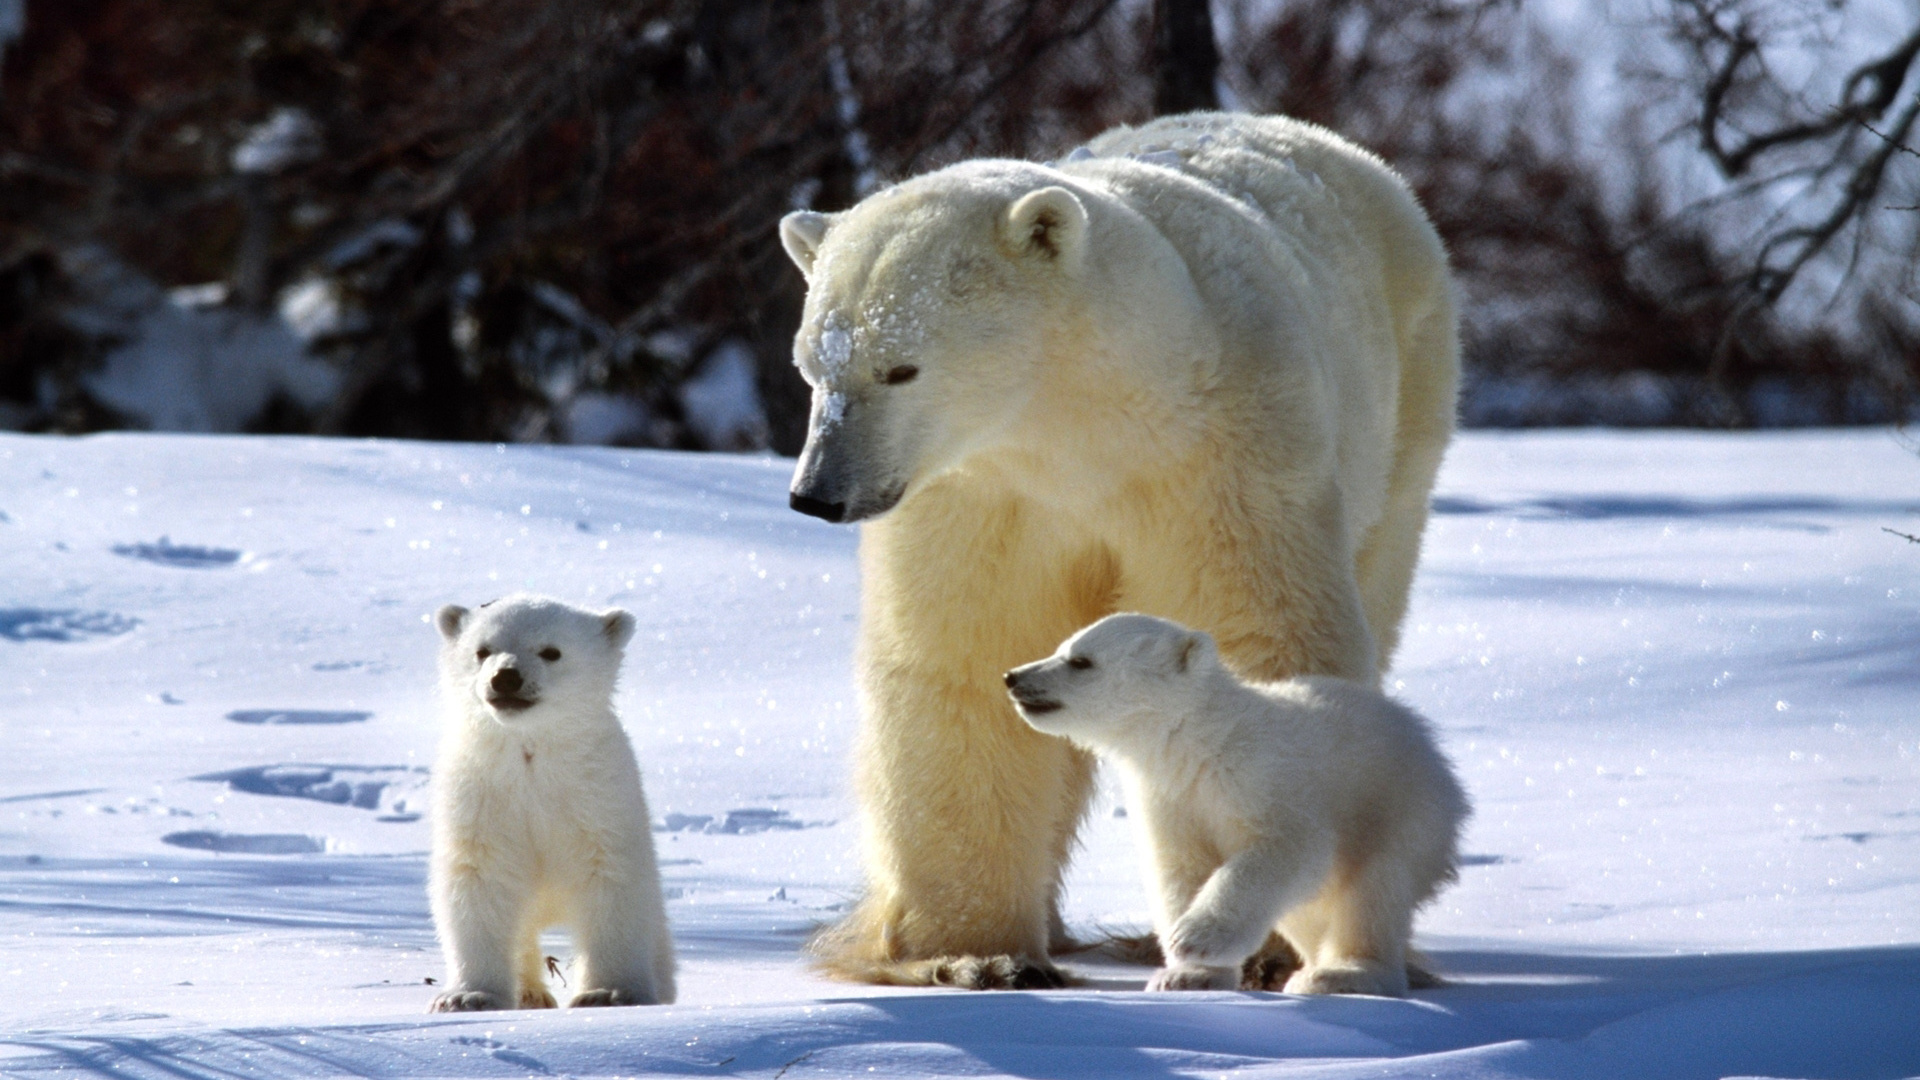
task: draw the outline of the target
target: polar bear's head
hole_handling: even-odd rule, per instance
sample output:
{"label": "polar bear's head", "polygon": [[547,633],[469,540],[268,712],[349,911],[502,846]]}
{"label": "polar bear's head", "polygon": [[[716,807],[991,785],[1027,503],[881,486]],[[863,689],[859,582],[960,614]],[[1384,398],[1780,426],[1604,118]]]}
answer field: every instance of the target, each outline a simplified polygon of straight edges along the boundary
{"label": "polar bear's head", "polygon": [[472,714],[485,715],[504,723],[539,722],[605,714],[609,709],[625,646],[637,627],[633,616],[623,610],[587,611],[547,598],[517,593],[470,610],[452,604],[439,609],[435,620],[442,637],[441,674],[445,693]]}
{"label": "polar bear's head", "polygon": [[813,391],[809,431],[789,496],[794,509],[835,522],[863,521],[890,510],[912,486],[1005,437],[1030,398],[1049,333],[1064,332],[1080,304],[1069,284],[1080,275],[1089,228],[1087,206],[1058,173],[1026,162],[971,162],[930,174],[874,195],[842,214],[795,212],[781,221],[782,244],[808,280],[808,296],[794,348],[795,363]]}
{"label": "polar bear's head", "polygon": [[1069,637],[1050,658],[1010,670],[1004,677],[1016,707],[1028,724],[1043,733],[1059,735],[1092,748],[1109,748],[1123,741],[1143,723],[1159,723],[1188,714],[1200,699],[1201,683],[1220,669],[1216,646],[1210,636],[1164,619],[1140,614],[1118,614],[1104,618]]}

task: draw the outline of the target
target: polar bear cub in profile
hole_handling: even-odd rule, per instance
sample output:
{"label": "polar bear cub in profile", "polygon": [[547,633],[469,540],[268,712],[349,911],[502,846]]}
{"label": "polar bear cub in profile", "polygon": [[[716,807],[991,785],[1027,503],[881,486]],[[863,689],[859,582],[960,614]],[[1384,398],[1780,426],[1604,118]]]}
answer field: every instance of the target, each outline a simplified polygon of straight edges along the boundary
{"label": "polar bear cub in profile", "polygon": [[1211,637],[1159,618],[1125,613],[1104,618],[1069,638],[1052,657],[1007,672],[1006,683],[1026,723],[1108,757],[1117,765],[1138,822],[1165,966],[1152,977],[1149,990],[1236,989],[1243,963],[1277,929],[1303,962],[1285,985],[1286,992],[1404,995],[1408,988],[1407,951],[1414,910],[1455,877],[1457,836],[1470,807],[1422,718],[1372,689],[1330,677],[1301,677],[1268,684],[1244,684],[1222,665]]}
{"label": "polar bear cub in profile", "polygon": [[538,935],[548,926],[563,924],[571,929],[579,959],[573,1006],[671,1003],[675,999],[674,958],[646,806],[636,759],[611,703],[625,646],[635,631],[635,619],[623,610],[591,612],[538,596],[513,595],[470,610],[450,604],[437,612],[444,732],[434,774],[430,905],[448,965],[447,989],[432,1002],[433,1012],[555,1006],[546,987]]}

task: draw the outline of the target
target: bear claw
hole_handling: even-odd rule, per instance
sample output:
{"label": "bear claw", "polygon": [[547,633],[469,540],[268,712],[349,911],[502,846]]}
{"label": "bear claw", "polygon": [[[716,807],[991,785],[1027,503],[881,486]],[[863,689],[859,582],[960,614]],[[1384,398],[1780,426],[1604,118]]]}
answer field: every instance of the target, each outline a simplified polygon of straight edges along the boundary
{"label": "bear claw", "polygon": [[456,1012],[500,1010],[506,1008],[504,1001],[499,995],[484,991],[450,991],[434,998],[430,1006],[429,1012]]}
{"label": "bear claw", "polygon": [[943,958],[934,964],[931,981],[935,985],[978,990],[1014,990],[1059,989],[1068,985],[1066,977],[1054,965],[1024,956],[1003,954],[990,956],[964,956]]}

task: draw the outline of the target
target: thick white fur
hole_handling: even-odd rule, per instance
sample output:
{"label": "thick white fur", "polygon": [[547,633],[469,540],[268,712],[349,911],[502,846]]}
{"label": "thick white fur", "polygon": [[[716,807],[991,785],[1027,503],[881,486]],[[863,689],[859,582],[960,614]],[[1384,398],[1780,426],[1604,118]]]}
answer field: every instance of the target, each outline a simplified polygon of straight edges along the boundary
{"label": "thick white fur", "polygon": [[810,285],[794,360],[815,391],[810,433],[793,481],[796,508],[865,524],[861,546],[863,605],[857,660],[864,724],[854,775],[866,819],[867,894],[857,911],[816,945],[829,972],[879,981],[935,981],[954,968],[941,957],[1012,958],[1015,970],[1046,975],[1049,944],[1059,943],[1058,883],[1090,790],[1091,758],[1020,723],[1000,688],[1000,674],[1103,615],[1123,609],[1153,612],[1211,632],[1232,669],[1257,680],[1320,672],[1375,683],[1397,641],[1437,466],[1452,431],[1457,375],[1456,318],[1443,248],[1405,184],[1375,157],[1320,128],[1278,117],[1195,114],[1107,132],[1059,164],[970,161],[890,187],[841,214],[796,213],[783,222],[782,239]]}
{"label": "thick white fur", "polygon": [[[447,605],[436,615],[443,642],[440,662],[444,732],[434,774],[430,903],[448,967],[446,989],[431,1005],[434,1011],[554,1007],[545,982],[538,934],[548,926],[565,923],[572,931],[578,955],[573,1006],[670,1003],[675,997],[674,958],[644,795],[633,751],[611,705],[624,648],[636,625],[626,611],[588,612],[540,596],[514,595],[472,610]],[[515,672],[522,684],[506,692],[505,672]]]}
{"label": "thick white fur", "polygon": [[1330,676],[1247,685],[1222,666],[1211,638],[1162,619],[1124,613],[1106,618],[1071,637],[1051,658],[1013,670],[1005,679],[1017,706],[1032,727],[1094,751],[1116,763],[1133,808],[1166,964],[1149,983],[1150,990],[1239,988],[1243,963],[1277,930],[1303,961],[1284,987],[1288,993],[1406,994],[1407,948],[1415,909],[1455,876],[1457,835],[1468,812],[1467,800],[1421,717],[1369,687]]}

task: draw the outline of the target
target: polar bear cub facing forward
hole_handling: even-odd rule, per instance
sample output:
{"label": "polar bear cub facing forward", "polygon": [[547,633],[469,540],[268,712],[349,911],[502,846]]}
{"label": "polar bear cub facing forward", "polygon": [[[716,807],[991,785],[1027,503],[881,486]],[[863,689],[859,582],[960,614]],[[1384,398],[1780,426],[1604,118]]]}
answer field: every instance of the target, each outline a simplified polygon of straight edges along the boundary
{"label": "polar bear cub facing forward", "polygon": [[1305,677],[1254,686],[1240,681],[1221,664],[1211,638],[1162,619],[1127,613],[1106,618],[1072,636],[1051,658],[1009,671],[1005,682],[1028,724],[1106,756],[1117,765],[1140,827],[1158,936],[1166,959],[1148,989],[1236,989],[1244,962],[1277,929],[1303,961],[1284,987],[1287,992],[1404,995],[1408,989],[1407,950],[1414,910],[1455,877],[1457,833],[1469,811],[1465,796],[1420,716],[1372,690],[1339,678]]}
{"label": "polar bear cub facing forward", "polygon": [[637,760],[611,705],[624,648],[635,630],[634,618],[625,611],[590,612],[536,596],[514,595],[472,610],[450,605],[438,611],[444,732],[434,774],[430,905],[448,965],[447,988],[431,1004],[434,1011],[554,1007],[544,979],[539,934],[550,925],[569,926],[579,958],[573,1006],[669,1003],[675,998],[674,958]]}

